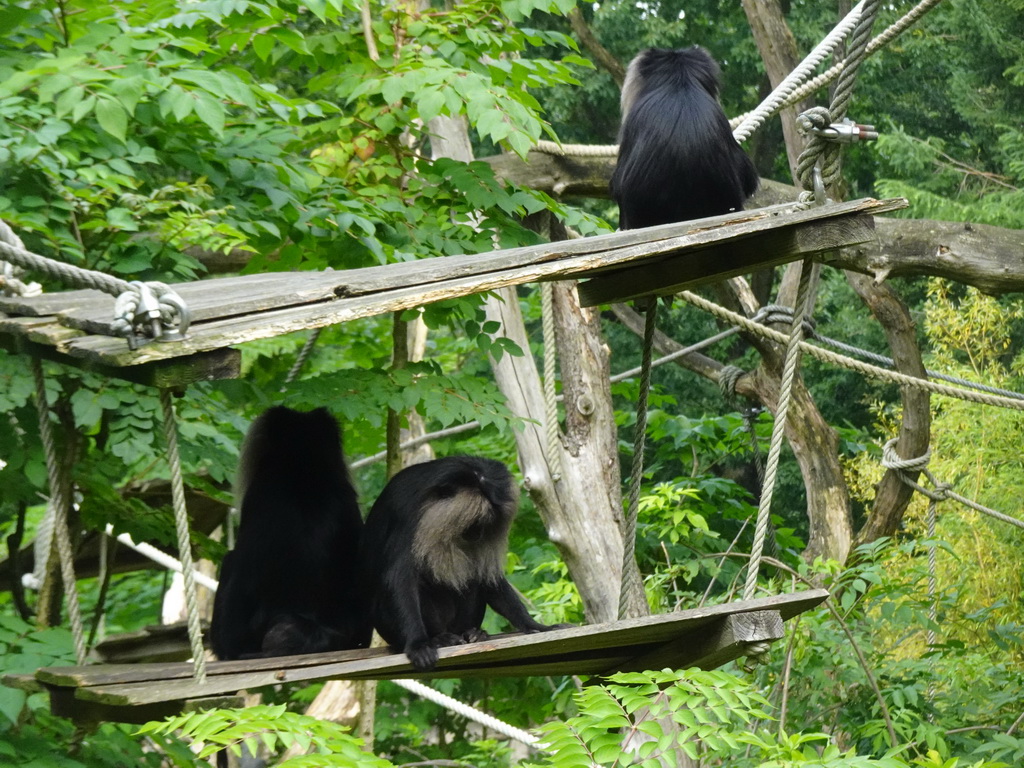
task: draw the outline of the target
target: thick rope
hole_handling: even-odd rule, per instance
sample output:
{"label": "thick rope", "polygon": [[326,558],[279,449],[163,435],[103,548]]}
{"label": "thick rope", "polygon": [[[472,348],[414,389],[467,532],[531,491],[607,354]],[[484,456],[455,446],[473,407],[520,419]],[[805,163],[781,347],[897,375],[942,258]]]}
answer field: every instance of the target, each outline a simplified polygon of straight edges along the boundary
{"label": "thick rope", "polygon": [[[42,293],[42,288],[37,282],[27,283],[21,279],[24,270],[5,260],[0,260],[0,294],[15,296],[34,296]],[[0,243],[5,243],[16,248],[24,249],[23,243],[13,230],[2,220],[0,220]]]}
{"label": "thick rope", "polygon": [[784,436],[794,379],[799,364],[803,331],[803,318],[809,314],[814,301],[811,279],[814,264],[809,257],[802,261],[796,303],[796,310],[787,341],[779,395],[766,465],[754,536],[743,594],[743,600],[753,599],[756,591],[759,567],[764,548],[764,543],[770,520],[770,511]]}
{"label": "thick rope", "polygon": [[[940,483],[927,467],[931,451],[927,451],[923,456],[911,459],[902,459],[895,451],[896,438],[886,443],[883,447],[882,465],[897,472],[902,482],[934,501],[954,500],[980,513],[1024,530],[1024,521],[980,504],[955,492],[946,484]],[[923,473],[934,488],[929,489],[912,479],[910,475],[915,473]]]}
{"label": "thick rope", "polygon": [[109,294],[115,297],[130,290],[130,282],[92,270],[85,269],[34,254],[22,246],[13,244],[3,237],[0,229],[0,256],[16,266],[40,272],[63,283],[81,288],[92,288]]}
{"label": "thick rope", "polygon": [[[935,540],[937,516],[937,500],[931,499],[929,503],[927,514],[927,535],[929,540],[928,551],[928,595],[930,604],[928,614],[929,619],[933,626],[937,618],[937,590],[936,563],[937,545]],[[929,627],[926,636],[926,644],[930,647],[934,645],[936,638],[936,634],[933,627]]]}
{"label": "thick rope", "polygon": [[553,284],[545,281],[541,286],[542,310],[542,341],[544,349],[543,362],[543,385],[547,463],[551,474],[552,480],[556,482],[561,479],[561,443],[559,431],[556,385],[556,348],[553,293]]}
{"label": "thick rope", "polygon": [[189,524],[184,491],[184,484],[177,437],[175,410],[172,391],[163,387],[159,392],[163,412],[164,430],[171,483],[172,497],[180,559],[184,581],[188,631],[193,657],[193,675],[196,683],[205,682],[206,665],[196,588],[189,530]]}
{"label": "thick rope", "polygon": [[302,348],[298,354],[294,362],[285,379],[282,391],[298,377],[312,353],[323,329],[322,327],[311,330]]}
{"label": "thick rope", "polygon": [[113,329],[116,335],[127,338],[132,349],[138,345],[137,335],[149,335],[164,341],[181,339],[191,323],[191,315],[186,304],[171,287],[161,282],[126,281],[97,271],[81,268],[29,252],[9,226],[0,221],[0,253],[3,277],[0,286],[6,291],[22,289],[23,295],[34,295],[38,286],[18,281],[12,267],[35,270],[61,282],[77,288],[90,288],[104,292],[115,297]]}
{"label": "thick rope", "polygon": [[[872,54],[889,43],[942,0],[923,0],[918,5],[896,22],[891,25],[882,33],[871,40],[867,47],[868,56]],[[823,73],[808,81],[795,90],[781,103],[777,105],[775,112],[795,105],[821,88],[832,82],[841,74],[847,63],[843,61],[834,65]],[[730,120],[730,126],[736,127],[744,123],[755,111],[751,111],[738,116]]]}
{"label": "thick rope", "polygon": [[[851,345],[823,335],[817,332],[812,318],[804,318],[804,335],[839,351],[853,354],[890,368],[895,368],[895,362],[892,358]],[[1024,401],[1024,394],[1011,390],[991,386],[959,377],[949,375],[926,368],[925,373],[931,379],[936,379],[979,391]],[[777,324],[790,325],[793,315],[792,309],[783,305],[769,304],[758,310],[753,319],[768,325]]]}
{"label": "thick rope", "polygon": [[645,594],[635,555],[636,534],[638,519],[639,499],[642,482],[648,410],[648,399],[650,388],[653,341],[657,318],[657,298],[649,298],[647,308],[643,343],[640,385],[638,397],[628,503],[623,532],[623,558],[619,605],[619,619],[633,616],[633,596]]}
{"label": "thick rope", "polygon": [[86,657],[85,637],[74,568],[74,553],[68,528],[67,513],[69,504],[64,492],[65,486],[60,462],[57,456],[56,443],[49,417],[50,411],[46,395],[45,380],[40,359],[32,357],[30,363],[35,384],[35,394],[40,434],[43,445],[49,483],[50,495],[49,504],[53,511],[53,531],[56,540],[62,579],[72,633],[77,663],[81,665],[85,663]]}
{"label": "thick rope", "polygon": [[[986,405],[1001,407],[1017,410],[1024,410],[1024,401],[1015,396],[1011,398],[967,390],[888,370],[822,348],[804,341],[800,344],[802,351],[821,361],[847,368],[865,375],[907,386],[911,386],[937,394]],[[787,336],[752,319],[731,311],[689,291],[683,291],[675,295],[688,302],[746,331],[780,343],[786,343]]]}
{"label": "thick rope", "polygon": [[863,0],[863,9],[850,38],[847,58],[828,109],[816,108],[802,113],[797,120],[798,128],[808,136],[808,141],[797,162],[797,175],[805,190],[813,190],[813,172],[816,165],[820,165],[825,187],[829,189],[834,187],[840,176],[841,145],[818,132],[843,119],[847,112],[861,64],[866,60],[868,44],[872,27],[880,6],[880,0]]}
{"label": "thick rope", "polygon": [[737,142],[742,143],[770,117],[782,108],[784,102],[819,64],[826,59],[858,23],[862,17],[862,13],[866,0],[861,1],[844,18],[772,92],[756,109],[744,116],[735,129],[733,135]]}

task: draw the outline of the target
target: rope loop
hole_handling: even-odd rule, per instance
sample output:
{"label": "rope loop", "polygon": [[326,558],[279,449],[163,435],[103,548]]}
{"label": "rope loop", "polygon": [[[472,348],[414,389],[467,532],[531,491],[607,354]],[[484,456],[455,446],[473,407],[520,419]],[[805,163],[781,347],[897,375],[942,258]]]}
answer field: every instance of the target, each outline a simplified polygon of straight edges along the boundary
{"label": "rope loop", "polygon": [[736,399],[736,386],[740,378],[747,373],[745,370],[736,366],[730,365],[726,365],[720,371],[718,377],[718,384],[723,397],[730,401]]}
{"label": "rope loop", "polygon": [[164,283],[154,281],[150,282],[132,281],[124,292],[118,295],[115,301],[113,328],[116,334],[127,339],[130,348],[134,350],[149,340],[167,342],[183,340],[191,321],[191,313],[184,301],[172,288]]}
{"label": "rope loop", "polygon": [[[778,324],[788,328],[792,325],[794,316],[793,308],[778,304],[767,304],[760,308],[754,315],[752,319],[756,322],[766,325]],[[813,318],[806,316],[802,318],[802,332],[809,337],[814,337],[816,324]]]}
{"label": "rope loop", "polygon": [[928,448],[923,455],[915,458],[904,459],[896,453],[896,444],[899,438],[892,438],[883,445],[883,456],[881,463],[884,468],[905,473],[926,472],[931,453]]}

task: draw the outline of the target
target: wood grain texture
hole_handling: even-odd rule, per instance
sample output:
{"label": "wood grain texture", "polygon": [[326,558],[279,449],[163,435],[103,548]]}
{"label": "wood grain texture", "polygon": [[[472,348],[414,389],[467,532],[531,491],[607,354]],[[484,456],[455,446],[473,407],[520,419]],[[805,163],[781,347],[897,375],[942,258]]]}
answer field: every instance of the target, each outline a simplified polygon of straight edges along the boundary
{"label": "wood grain texture", "polygon": [[817,589],[604,624],[567,628],[542,633],[498,635],[478,643],[440,648],[437,669],[426,673],[414,671],[406,656],[383,648],[207,664],[207,681],[198,685],[193,681],[190,663],[130,664],[42,668],[35,678],[50,691],[53,712],[81,720],[98,718],[136,723],[143,712],[148,719],[152,712],[179,711],[186,701],[233,694],[240,690],[286,683],[299,683],[330,679],[463,678],[572,674],[603,675],[622,670],[698,666],[708,669],[743,655],[749,643],[779,639],[783,620],[819,605],[829,594]]}
{"label": "wood grain texture", "polygon": [[[742,264],[732,263],[722,273],[718,257],[701,261],[700,273],[687,276],[687,286],[721,279],[726,275],[798,258],[805,247],[814,252],[837,242],[835,233],[845,226],[863,235],[863,226],[846,221],[906,207],[906,201],[867,199],[791,212],[784,205],[662,226],[485,253],[442,257],[354,270],[247,275],[173,285],[192,311],[193,323],[185,340],[168,344],[149,343],[132,352],[124,339],[109,336],[113,298],[94,291],[76,291],[32,297],[0,298],[0,339],[7,337],[51,347],[57,358],[82,367],[132,368],[218,350],[248,342],[507,287],[545,280],[586,279],[618,269],[636,277],[671,254],[673,263],[684,263],[685,254],[743,243],[736,251],[745,254]],[[238,375],[232,367],[200,367],[187,375],[210,377]],[[813,235],[818,227],[831,234]],[[775,250],[785,248],[782,258]]]}

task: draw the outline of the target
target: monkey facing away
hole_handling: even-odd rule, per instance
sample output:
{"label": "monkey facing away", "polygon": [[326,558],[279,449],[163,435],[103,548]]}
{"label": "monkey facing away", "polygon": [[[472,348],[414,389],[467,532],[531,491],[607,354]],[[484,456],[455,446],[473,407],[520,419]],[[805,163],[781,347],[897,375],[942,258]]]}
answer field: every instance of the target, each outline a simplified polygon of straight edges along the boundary
{"label": "monkey facing away", "polygon": [[705,49],[695,46],[677,50],[652,48],[642,51],[629,64],[621,96],[622,123],[620,127],[618,161],[611,180],[611,192],[620,209],[620,229],[632,229],[723,214],[741,210],[760,182],[755,167],[734,139],[719,101],[719,66]]}
{"label": "monkey facing away", "polygon": [[357,561],[362,522],[356,494],[345,463],[338,423],[325,408],[302,412],[276,405],[262,414],[253,423],[243,443],[236,487],[242,517],[235,548],[223,560],[210,631],[213,651],[220,660],[311,653],[368,646],[372,630],[358,583]]}
{"label": "monkey facing away", "polygon": [[479,457],[453,456],[406,467],[391,479],[367,516],[363,539],[363,570],[368,582],[374,626],[388,644],[405,652],[417,670],[432,669],[438,658],[437,647],[479,641],[488,636],[480,627],[488,604],[523,633],[552,629],[533,620],[504,573],[509,530],[518,506],[518,490],[507,467],[498,461]]}

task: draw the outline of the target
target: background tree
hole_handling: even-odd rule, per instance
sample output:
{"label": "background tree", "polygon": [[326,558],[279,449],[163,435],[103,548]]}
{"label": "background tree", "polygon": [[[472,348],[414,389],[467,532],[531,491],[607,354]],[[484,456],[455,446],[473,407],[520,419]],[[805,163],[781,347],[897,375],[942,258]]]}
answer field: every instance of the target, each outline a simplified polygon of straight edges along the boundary
{"label": "background tree", "polygon": [[[439,9],[375,8],[368,38],[356,2],[137,4],[19,0],[0,9],[0,211],[33,251],[133,278],[183,280],[214,270],[338,269],[536,242],[521,218],[544,210],[587,235],[615,213],[604,199],[554,199],[575,188],[600,195],[611,161],[557,166],[531,152],[529,170],[550,180],[505,186],[506,166],[442,158],[432,120],[464,115],[475,154],[525,153],[538,137],[609,144],[618,123],[615,79],[573,53],[571,38],[583,18],[610,57],[624,62],[642,46],[702,43],[724,64],[726,112],[735,115],[756,103],[768,80],[742,8],[708,1],[582,6],[570,26],[564,4],[471,2]],[[940,558],[934,602],[928,594],[922,501],[880,516],[878,451],[908,412],[894,388],[809,361],[792,433],[797,460],[785,462],[774,508],[778,548],[768,589],[817,579],[837,593],[833,606],[803,618],[753,682],[770,700],[783,731],[796,724],[829,733],[832,765],[905,765],[885,753],[897,744],[922,766],[1020,760],[1021,642],[1019,537],[942,506]],[[601,465],[602,494],[571,492],[543,511],[548,452],[521,447],[534,436],[533,410],[519,406],[491,377],[492,358],[534,388],[540,302],[527,290],[504,302],[523,319],[498,329],[477,299],[424,307],[418,314],[430,329],[424,361],[392,369],[392,318],[370,318],[325,331],[303,376],[280,393],[304,334],[245,345],[243,380],[193,386],[179,406],[190,492],[225,502],[241,434],[252,416],[274,401],[302,408],[328,403],[344,423],[350,457],[369,457],[384,449],[386,412],[418,412],[432,430],[476,420],[479,430],[434,441],[436,452],[477,452],[515,463],[517,434],[523,478],[537,485],[513,536],[512,576],[545,622],[601,617],[617,593],[617,573],[585,548],[616,549],[617,459],[628,459],[637,384],[627,378],[603,392],[605,358],[615,374],[637,362],[637,341],[618,315],[581,312],[565,290],[559,312],[564,429],[565,489]],[[1020,17],[1013,1],[945,5],[863,68],[854,116],[883,128],[884,140],[846,153],[848,196],[906,194],[916,218],[879,221],[880,246],[839,255],[836,265],[888,279],[889,295],[825,268],[816,315],[818,333],[883,351],[893,329],[870,320],[857,294],[880,316],[900,298],[914,320],[897,334],[927,365],[1008,387],[1020,387],[1021,130]],[[734,336],[655,374],[638,557],[650,605],[660,611],[730,596],[759,484],[753,466],[772,424],[770,414],[725,401],[714,384],[725,363],[745,368],[737,393],[772,406],[772,347]],[[47,366],[60,426],[80,457],[73,471],[83,532],[110,522],[141,540],[173,541],[169,513],[144,487],[163,473],[152,392],[73,370]],[[2,688],[0,751],[16,765],[193,764],[176,739],[151,732],[144,743],[109,724],[86,739],[46,712],[45,698]],[[970,496],[1014,514],[1018,416],[937,400],[933,469]],[[11,552],[35,532],[46,481],[23,359],[0,352],[0,524]],[[480,765],[506,765],[517,758],[463,720],[382,684],[377,748],[399,762],[464,759]],[[593,712],[586,701],[572,702],[575,680],[436,682],[519,726]],[[64,629],[33,630],[35,599],[16,590],[0,597],[4,670],[25,671],[72,656]],[[94,579],[83,580],[86,614],[110,634],[157,620],[163,577],[138,572],[113,577],[105,604]],[[706,765],[813,760],[798,735],[741,753],[724,741],[699,756]],[[703,340],[719,330],[715,321],[678,303],[664,319],[663,348]],[[763,175],[784,181],[789,174],[781,127],[768,126],[749,147]],[[835,20],[831,7],[796,5],[784,17],[801,52]],[[825,460],[850,500],[817,508],[814,462]],[[761,275],[739,294],[748,310],[778,294],[780,276]],[[844,557],[855,529],[864,541],[853,566],[809,561],[816,553]],[[384,467],[370,463],[357,471],[365,500],[383,483]],[[274,694],[293,711],[315,696],[316,687]],[[919,280],[930,272],[1002,295],[988,298],[949,282]],[[606,520],[592,537],[560,527],[559,506],[579,529]],[[224,545],[197,533],[198,552],[218,560]],[[808,509],[840,509],[837,527]],[[728,679],[704,681],[735,696]],[[247,721],[237,713],[222,720],[229,728]],[[633,682],[649,704],[651,683]],[[349,745],[317,732],[343,754]],[[880,26],[907,7],[888,7]]]}

